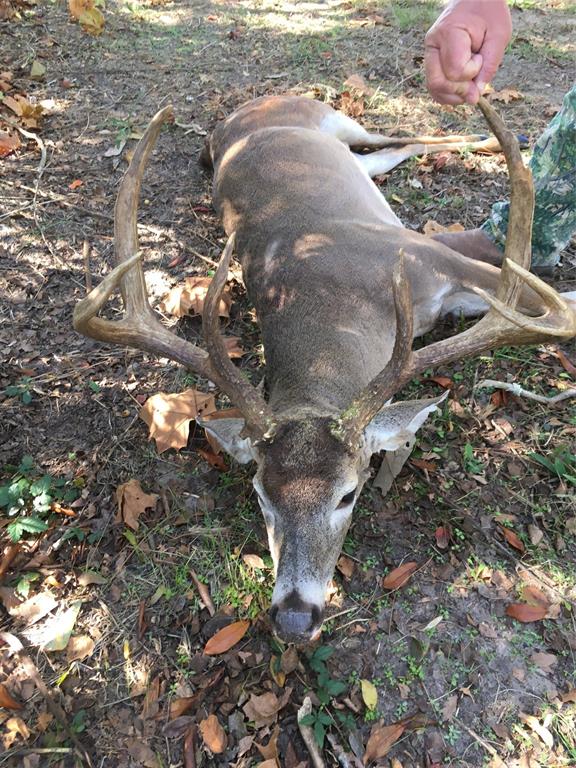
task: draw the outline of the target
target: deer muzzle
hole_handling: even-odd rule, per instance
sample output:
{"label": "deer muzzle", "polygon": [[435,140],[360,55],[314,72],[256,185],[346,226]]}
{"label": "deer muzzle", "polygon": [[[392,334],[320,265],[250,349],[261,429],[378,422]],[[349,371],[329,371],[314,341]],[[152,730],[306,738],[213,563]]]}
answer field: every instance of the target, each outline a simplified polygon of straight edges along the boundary
{"label": "deer muzzle", "polygon": [[305,601],[295,589],[275,605],[274,603],[269,611],[274,630],[278,637],[286,642],[304,643],[311,641],[321,628],[323,617],[323,610],[321,606]]}

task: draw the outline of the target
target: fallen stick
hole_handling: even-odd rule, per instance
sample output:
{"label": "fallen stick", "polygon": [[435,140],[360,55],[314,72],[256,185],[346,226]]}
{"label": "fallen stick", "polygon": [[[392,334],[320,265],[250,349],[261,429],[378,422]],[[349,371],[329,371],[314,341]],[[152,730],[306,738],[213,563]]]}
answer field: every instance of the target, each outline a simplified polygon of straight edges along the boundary
{"label": "fallen stick", "polygon": [[305,745],[309,752],[314,768],[325,768],[325,764],[320,752],[318,745],[316,742],[313,730],[311,726],[302,724],[301,720],[312,712],[312,703],[310,697],[306,696],[302,705],[298,711],[297,717],[299,730]]}
{"label": "fallen stick", "polygon": [[546,404],[554,404],[576,396],[576,389],[569,389],[562,392],[557,395],[549,397],[543,396],[525,389],[516,383],[501,382],[501,381],[487,379],[476,384],[475,389],[484,388],[489,388],[489,387],[506,391],[516,396],[522,397]]}

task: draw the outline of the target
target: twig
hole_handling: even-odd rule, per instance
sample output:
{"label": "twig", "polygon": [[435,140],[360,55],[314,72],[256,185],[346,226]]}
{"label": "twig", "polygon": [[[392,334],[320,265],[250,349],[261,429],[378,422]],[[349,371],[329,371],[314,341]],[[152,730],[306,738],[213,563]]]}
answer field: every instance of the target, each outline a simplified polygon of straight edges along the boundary
{"label": "twig", "polygon": [[86,289],[87,293],[91,292],[93,287],[92,276],[90,269],[90,245],[88,240],[84,240],[83,245],[83,256],[85,276],[86,285]]}
{"label": "twig", "polygon": [[297,714],[298,726],[300,733],[305,745],[309,752],[314,768],[325,768],[325,764],[315,739],[313,730],[311,726],[302,724],[302,719],[311,714],[312,708],[312,703],[310,697],[306,696]]}
{"label": "twig", "polygon": [[36,666],[30,657],[24,652],[24,648],[21,642],[15,635],[5,632],[0,632],[0,640],[10,647],[17,657],[27,675],[34,683],[37,689],[43,697],[49,710],[60,724],[68,737],[75,747],[78,755],[90,768],[94,768],[89,754],[76,735],[69,727],[66,714],[53,695],[41,677],[39,672]]}
{"label": "twig", "polygon": [[462,728],[484,748],[494,759],[494,768],[506,768],[506,764],[500,757],[494,747],[493,747],[465,724],[460,720],[454,717],[454,722],[458,724]]}
{"label": "twig", "polygon": [[350,761],[350,756],[344,749],[333,734],[327,734],[327,738],[331,746],[341,767],[342,768],[352,768],[352,766],[363,765],[354,757],[352,758],[353,762]]}
{"label": "twig", "polygon": [[523,397],[542,403],[549,404],[554,404],[576,396],[576,389],[569,389],[562,392],[557,395],[549,397],[543,396],[525,389],[518,384],[486,379],[475,385],[475,389],[491,387],[509,392],[516,396]]}

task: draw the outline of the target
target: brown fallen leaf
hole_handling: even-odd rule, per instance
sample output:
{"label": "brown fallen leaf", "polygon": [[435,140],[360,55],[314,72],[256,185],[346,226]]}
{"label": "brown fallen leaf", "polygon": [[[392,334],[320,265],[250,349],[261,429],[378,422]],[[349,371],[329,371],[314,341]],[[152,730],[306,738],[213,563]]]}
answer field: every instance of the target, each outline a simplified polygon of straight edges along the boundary
{"label": "brown fallen leaf", "polygon": [[557,349],[555,353],[564,369],[568,373],[574,378],[576,378],[576,366],[572,363],[561,349]]}
{"label": "brown fallen leaf", "polygon": [[[260,753],[264,761],[268,762],[269,761],[276,763],[279,757],[277,743],[280,732],[280,728],[277,724],[267,744],[266,745],[262,745],[255,742],[254,744]],[[259,768],[262,768],[263,763],[261,763]]]}
{"label": "brown fallen leaf", "polygon": [[448,721],[452,719],[456,713],[458,706],[458,694],[453,694],[447,698],[444,705],[442,709],[442,721]]}
{"label": "brown fallen leaf", "polygon": [[522,722],[526,724],[529,728],[535,732],[550,750],[554,745],[554,740],[550,731],[542,724],[540,722],[538,718],[532,715],[528,715],[520,713],[519,717]]}
{"label": "brown fallen leaf", "polygon": [[5,685],[0,683],[0,707],[15,710],[19,710],[23,709],[23,705],[21,704],[12,697]]}
{"label": "brown fallen leaf", "polygon": [[395,590],[400,588],[406,584],[413,573],[418,569],[418,562],[407,562],[392,570],[383,580],[383,587],[390,590]]}
{"label": "brown fallen leaf", "polygon": [[14,94],[13,96],[7,95],[3,96],[2,104],[10,109],[20,118],[20,122],[28,128],[37,128],[39,122],[44,110],[40,104],[33,104],[24,96],[20,94]]}
{"label": "brown fallen leaf", "polygon": [[499,101],[507,104],[511,101],[520,100],[524,98],[524,96],[519,90],[512,88],[504,88],[499,91],[494,91],[487,94],[487,99],[492,102],[495,101]]}
{"label": "brown fallen leaf", "polygon": [[200,447],[195,450],[206,462],[221,472],[226,472],[229,468],[225,460],[222,455],[214,452],[210,450],[206,450]]}
{"label": "brown fallen leaf", "polygon": [[[464,231],[464,226],[459,223],[454,223],[450,225],[443,225],[433,220],[427,220],[423,228],[423,233],[428,236],[431,236],[435,234],[447,232],[457,232]],[[448,162],[448,157],[445,157],[444,163]],[[440,168],[436,167],[436,171]]]}
{"label": "brown fallen leaf", "polygon": [[356,92],[361,96],[372,96],[376,90],[368,85],[361,74],[356,73],[350,76],[345,80],[343,85],[349,90],[352,90]]}
{"label": "brown fallen leaf", "polygon": [[548,609],[550,602],[544,592],[534,585],[525,585],[522,590],[522,597],[528,604]]}
{"label": "brown fallen leaf", "polygon": [[266,566],[262,558],[255,554],[247,553],[242,555],[242,559],[244,563],[254,570],[266,570]]}
{"label": "brown fallen leaf", "polygon": [[211,616],[215,615],[216,610],[212,601],[208,587],[200,581],[197,575],[193,569],[190,569],[190,575],[203,603]]}
{"label": "brown fallen leaf", "polygon": [[523,623],[527,623],[541,620],[547,617],[548,612],[547,607],[541,606],[535,606],[519,603],[516,603],[506,606],[506,615]]}
{"label": "brown fallen leaf", "polygon": [[570,689],[565,693],[560,696],[562,703],[576,703],[576,689]]}
{"label": "brown fallen leaf", "polygon": [[446,549],[449,545],[450,540],[451,536],[451,528],[448,524],[437,528],[435,532],[435,537],[436,543],[439,549]]}
{"label": "brown fallen leaf", "polygon": [[445,389],[449,389],[453,388],[454,384],[451,378],[440,376],[432,376],[422,380],[425,382],[432,382],[437,384]]}
{"label": "brown fallen leaf", "polygon": [[95,0],[68,0],[70,16],[77,21],[78,21],[84,31],[94,36],[99,36],[102,32],[104,27],[105,21],[104,17],[100,9],[95,6]]}
{"label": "brown fallen leaf", "polygon": [[227,743],[227,737],[225,732],[216,715],[212,714],[199,723],[199,729],[205,746],[214,754],[220,754],[226,749]]}
{"label": "brown fallen leaf", "polygon": [[513,547],[522,553],[525,552],[525,546],[524,544],[515,532],[510,529],[503,526],[499,526],[500,531],[504,537],[507,542]]}
{"label": "brown fallen leaf", "polygon": [[349,580],[352,576],[354,572],[355,565],[353,560],[347,556],[342,554],[339,558],[337,562],[336,567],[339,571],[345,578]]}
{"label": "brown fallen leaf", "polygon": [[66,650],[67,661],[70,662],[77,660],[81,660],[89,657],[93,654],[95,646],[94,640],[88,635],[78,635],[70,638]]}
{"label": "brown fallen leaf", "polygon": [[437,471],[437,464],[433,461],[423,459],[411,458],[410,463],[414,466],[427,472],[433,473]]}
{"label": "brown fallen leaf", "polygon": [[[181,317],[191,313],[202,315],[205,299],[213,277],[188,277],[183,284],[173,287],[160,303],[159,307],[162,312],[177,317]],[[218,309],[219,316],[228,318],[232,300],[229,288],[225,286],[222,292]]]}
{"label": "brown fallen leaf", "polygon": [[18,134],[11,134],[0,130],[0,158],[5,157],[16,150],[22,145]]}
{"label": "brown fallen leaf", "polygon": [[5,608],[12,617],[24,621],[27,627],[37,622],[53,610],[58,604],[58,602],[53,594],[47,591],[40,592],[23,601],[16,595],[15,590],[7,587],[0,587],[0,598]]}
{"label": "brown fallen leaf", "polygon": [[159,494],[148,494],[143,491],[139,480],[133,478],[127,482],[120,485],[116,491],[116,498],[118,510],[114,521],[118,523],[124,523],[133,530],[138,530],[139,526],[138,520],[145,510],[150,508],[154,509],[159,498]]}
{"label": "brown fallen leaf", "polygon": [[139,739],[135,738],[131,738],[126,742],[126,746],[129,753],[139,767],[140,768],[161,768],[157,757],[154,751],[150,746]]}
{"label": "brown fallen leaf", "polygon": [[268,725],[273,725],[281,708],[281,702],[273,692],[267,692],[261,695],[251,694],[249,701],[244,705],[243,710],[245,714],[250,721],[254,722],[257,728]]}
{"label": "brown fallen leaf", "polygon": [[84,182],[80,179],[74,179],[67,187],[71,190],[75,190],[82,186]]}
{"label": "brown fallen leaf", "polygon": [[244,356],[245,350],[241,347],[240,343],[241,339],[235,336],[224,336],[223,339],[225,347],[229,357],[232,359],[238,359]]}
{"label": "brown fallen leaf", "polygon": [[365,111],[365,105],[364,98],[355,92],[348,90],[341,92],[340,99],[340,104],[339,108],[344,114],[354,118],[362,116]]}
{"label": "brown fallen leaf", "polygon": [[197,764],[196,759],[196,746],[197,728],[196,724],[191,724],[184,735],[183,751],[184,761],[184,768],[196,768]]}
{"label": "brown fallen leaf", "polygon": [[367,743],[363,761],[365,765],[374,760],[384,757],[403,734],[407,726],[402,723],[397,723],[385,726],[381,721],[373,726]]}
{"label": "brown fallen leaf", "polygon": [[216,410],[214,396],[191,389],[179,393],[169,394],[160,392],[149,398],[139,411],[139,417],[149,426],[149,439],[155,439],[158,453],[162,453],[170,448],[178,449],[186,446],[189,434],[190,422],[198,416],[205,417]]}
{"label": "brown fallen leaf", "polygon": [[296,648],[292,645],[287,648],[282,654],[280,661],[280,666],[283,672],[287,675],[292,673],[300,666],[300,662]]}
{"label": "brown fallen leaf", "polygon": [[538,667],[544,672],[548,672],[552,671],[552,667],[557,663],[558,659],[556,655],[554,654],[542,652],[533,652],[530,657],[530,661]]}
{"label": "brown fallen leaf", "polygon": [[226,652],[240,641],[244,636],[250,626],[250,622],[246,620],[241,620],[232,623],[224,627],[213,635],[208,641],[205,646],[204,651],[205,655],[217,655]]}
{"label": "brown fallen leaf", "polygon": [[146,691],[142,704],[141,717],[143,720],[152,719],[158,715],[159,709],[159,702],[161,677],[158,675],[150,682]]}

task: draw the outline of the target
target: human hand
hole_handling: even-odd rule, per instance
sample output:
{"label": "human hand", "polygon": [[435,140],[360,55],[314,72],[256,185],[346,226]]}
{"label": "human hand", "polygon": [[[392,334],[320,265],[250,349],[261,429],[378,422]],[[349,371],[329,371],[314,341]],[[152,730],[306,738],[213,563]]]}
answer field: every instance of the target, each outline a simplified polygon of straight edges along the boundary
{"label": "human hand", "polygon": [[491,81],[501,62],[512,32],[511,18],[506,0],[450,0],[446,8],[427,33],[425,40],[425,64],[427,87],[436,102],[448,104],[477,103],[487,83]]}

